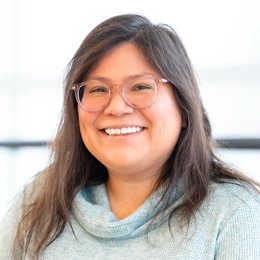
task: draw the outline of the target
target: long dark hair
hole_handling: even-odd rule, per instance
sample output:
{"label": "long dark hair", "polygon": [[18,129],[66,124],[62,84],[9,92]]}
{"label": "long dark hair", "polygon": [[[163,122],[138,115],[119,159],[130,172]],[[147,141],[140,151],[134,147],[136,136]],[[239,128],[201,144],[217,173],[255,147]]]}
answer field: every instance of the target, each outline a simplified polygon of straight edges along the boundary
{"label": "long dark hair", "polygon": [[140,49],[152,68],[169,81],[174,89],[178,106],[184,119],[187,123],[187,127],[182,129],[177,143],[172,154],[160,171],[155,189],[162,183],[168,183],[164,196],[168,196],[176,187],[178,182],[182,177],[186,201],[171,212],[168,222],[177,210],[183,218],[189,221],[191,217],[198,209],[208,192],[208,186],[211,181],[220,183],[236,181],[242,185],[254,188],[253,184],[260,185],[224,163],[214,153],[216,146],[212,139],[210,122],[200,96],[194,71],[186,51],[180,38],[170,26],[163,24],[153,24],[143,16],[135,14],[127,14],[113,17],[103,22],[91,31],[84,40],[68,66],[65,81],[63,111],[57,134],[52,144],[50,161],[49,165],[44,171],[37,175],[31,190],[33,195],[30,200],[26,200],[20,220],[14,246],[14,252],[18,252],[20,247],[32,258],[38,258],[40,252],[53,242],[61,233],[68,221],[73,231],[69,216],[69,210],[78,191],[85,187],[102,184],[108,179],[107,169],[86,149],[81,137],[78,118],[77,103],[71,88],[72,85],[83,81],[84,77],[96,66],[105,53],[122,43],[129,42],[134,44]]}

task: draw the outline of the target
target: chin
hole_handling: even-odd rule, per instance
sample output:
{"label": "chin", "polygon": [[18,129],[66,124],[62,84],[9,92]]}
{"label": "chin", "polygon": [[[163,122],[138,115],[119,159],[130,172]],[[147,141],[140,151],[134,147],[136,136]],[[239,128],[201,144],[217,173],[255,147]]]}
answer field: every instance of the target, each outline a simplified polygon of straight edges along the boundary
{"label": "chin", "polygon": [[113,155],[108,158],[103,158],[103,160],[99,160],[108,168],[115,169],[115,170],[117,169],[121,171],[124,171],[136,168],[138,168],[138,165],[140,165],[142,161],[136,156],[132,156],[128,154],[119,154],[121,155],[113,156]]}

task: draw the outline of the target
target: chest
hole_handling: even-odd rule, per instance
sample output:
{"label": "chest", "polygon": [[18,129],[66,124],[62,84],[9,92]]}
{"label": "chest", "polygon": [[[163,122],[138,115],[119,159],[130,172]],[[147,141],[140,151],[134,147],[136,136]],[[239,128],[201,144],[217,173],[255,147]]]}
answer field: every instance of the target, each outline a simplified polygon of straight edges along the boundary
{"label": "chest", "polygon": [[[40,260],[57,260],[69,260],[73,259],[82,260],[89,259],[110,260],[115,259],[119,260],[146,259],[155,259],[162,260],[168,259],[181,260],[185,259],[204,260],[213,260],[215,256],[215,239],[217,235],[206,227],[202,230],[196,230],[198,231],[192,234],[189,230],[187,238],[184,234],[185,230],[181,231],[180,229],[173,226],[172,231],[172,236],[170,234],[167,221],[163,225],[149,232],[148,235],[144,234],[140,236],[132,236],[131,238],[111,239],[102,239],[94,236],[79,228],[77,228],[76,232],[77,240],[69,229],[64,230],[60,237],[51,244],[40,258]],[[209,232],[212,234],[210,240],[208,236]],[[25,260],[29,260],[29,258],[25,258]]]}

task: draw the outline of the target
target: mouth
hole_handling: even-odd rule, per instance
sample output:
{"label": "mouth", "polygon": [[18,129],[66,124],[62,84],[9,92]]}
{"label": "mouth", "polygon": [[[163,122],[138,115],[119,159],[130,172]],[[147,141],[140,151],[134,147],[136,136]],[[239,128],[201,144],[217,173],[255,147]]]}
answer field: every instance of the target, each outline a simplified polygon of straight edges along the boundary
{"label": "mouth", "polygon": [[145,128],[143,127],[134,126],[132,127],[114,128],[106,128],[102,130],[108,135],[120,135],[124,134],[123,135],[135,133],[143,130]]}

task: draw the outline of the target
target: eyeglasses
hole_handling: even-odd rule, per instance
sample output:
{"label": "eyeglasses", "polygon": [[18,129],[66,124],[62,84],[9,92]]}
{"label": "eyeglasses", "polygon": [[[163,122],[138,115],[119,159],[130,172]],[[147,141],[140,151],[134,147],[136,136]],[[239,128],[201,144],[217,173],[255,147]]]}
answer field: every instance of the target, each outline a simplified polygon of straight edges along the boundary
{"label": "eyeglasses", "polygon": [[[157,95],[157,84],[164,82],[169,82],[165,79],[159,79],[137,78],[139,79],[132,80],[123,85],[123,87],[120,92],[122,97],[126,103],[135,108],[143,108],[151,106],[155,102]],[[75,96],[78,103],[84,110],[89,111],[99,111],[105,108],[109,104],[111,97],[113,88],[120,88],[120,86],[115,86],[110,89],[107,85],[98,82],[94,83],[83,82],[78,84],[73,85],[71,89],[74,90]]]}

